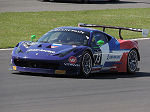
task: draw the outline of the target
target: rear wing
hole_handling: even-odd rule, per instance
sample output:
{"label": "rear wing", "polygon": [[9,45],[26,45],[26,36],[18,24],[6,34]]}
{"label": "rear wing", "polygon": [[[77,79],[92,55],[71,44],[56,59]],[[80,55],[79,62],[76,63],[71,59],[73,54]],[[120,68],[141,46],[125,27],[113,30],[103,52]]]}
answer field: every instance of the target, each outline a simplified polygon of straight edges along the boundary
{"label": "rear wing", "polygon": [[92,24],[79,23],[78,26],[79,27],[99,27],[103,28],[103,31],[104,33],[106,28],[113,29],[118,29],[119,31],[119,35],[120,39],[124,40],[123,39],[123,37],[121,35],[121,31],[123,30],[127,30],[137,32],[142,32],[143,37],[147,37],[149,32],[149,30],[147,29],[131,28],[125,27],[111,26],[100,25]]}

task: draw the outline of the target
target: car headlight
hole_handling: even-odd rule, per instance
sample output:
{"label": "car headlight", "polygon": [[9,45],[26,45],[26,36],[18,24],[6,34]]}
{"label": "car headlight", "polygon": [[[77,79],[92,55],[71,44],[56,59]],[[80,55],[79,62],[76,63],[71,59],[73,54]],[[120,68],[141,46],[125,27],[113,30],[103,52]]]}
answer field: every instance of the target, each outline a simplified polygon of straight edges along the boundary
{"label": "car headlight", "polygon": [[25,48],[29,48],[31,45],[29,43],[25,42],[24,41],[23,45]]}
{"label": "car headlight", "polygon": [[23,53],[23,51],[19,48],[21,47],[18,47],[15,52],[16,54]]}
{"label": "car headlight", "polygon": [[23,52],[20,48],[20,47],[23,43],[20,44],[19,42],[16,46],[17,47],[15,51],[15,54],[23,53]]}

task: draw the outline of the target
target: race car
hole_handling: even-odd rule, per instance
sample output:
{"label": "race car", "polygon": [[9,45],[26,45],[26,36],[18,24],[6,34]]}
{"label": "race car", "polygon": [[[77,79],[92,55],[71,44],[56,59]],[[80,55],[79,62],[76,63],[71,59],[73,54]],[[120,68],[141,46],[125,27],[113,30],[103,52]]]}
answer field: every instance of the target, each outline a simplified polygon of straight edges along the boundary
{"label": "race car", "polygon": [[[12,70],[16,71],[25,72],[41,73],[48,74],[74,74],[83,76],[88,77],[92,73],[104,71],[122,72],[135,73],[138,69],[138,61],[140,61],[140,55],[138,49],[138,45],[137,41],[129,40],[123,40],[121,34],[121,30],[128,30],[141,32],[143,30],[141,29],[129,28],[98,25],[80,23],[77,27],[69,27],[71,26],[64,27],[60,27],[50,30],[34,43],[33,39],[35,38],[35,35],[32,35],[32,41],[23,41],[18,43],[15,47],[12,52],[11,65]],[[120,39],[117,39],[110,35],[104,32],[106,28],[110,28],[119,29]],[[91,28],[85,28],[88,27],[103,27],[103,31]]]}

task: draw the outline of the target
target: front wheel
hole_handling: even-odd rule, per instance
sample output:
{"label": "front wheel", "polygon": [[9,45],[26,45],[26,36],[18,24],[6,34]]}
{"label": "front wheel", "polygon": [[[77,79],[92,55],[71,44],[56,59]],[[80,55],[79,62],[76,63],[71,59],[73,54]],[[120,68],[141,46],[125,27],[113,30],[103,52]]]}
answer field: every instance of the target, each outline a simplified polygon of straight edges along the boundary
{"label": "front wheel", "polygon": [[82,76],[87,77],[88,77],[91,72],[92,68],[92,58],[89,52],[85,52],[82,56],[81,65],[81,72]]}
{"label": "front wheel", "polygon": [[130,51],[128,55],[127,64],[127,70],[129,73],[133,73],[137,70],[138,62],[138,54],[136,50],[134,49]]}

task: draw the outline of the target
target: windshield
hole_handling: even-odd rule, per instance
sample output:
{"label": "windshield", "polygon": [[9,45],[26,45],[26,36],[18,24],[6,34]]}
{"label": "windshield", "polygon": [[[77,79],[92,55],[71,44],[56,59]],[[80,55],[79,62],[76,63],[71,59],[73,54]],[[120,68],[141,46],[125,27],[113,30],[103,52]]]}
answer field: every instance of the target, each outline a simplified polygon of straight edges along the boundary
{"label": "windshield", "polygon": [[81,45],[86,46],[88,43],[89,38],[88,34],[87,36],[85,32],[75,31],[77,32],[69,31],[51,31],[47,33],[41,37],[38,41],[39,42],[49,43],[53,44],[53,43],[57,44],[61,44],[74,45]]}

